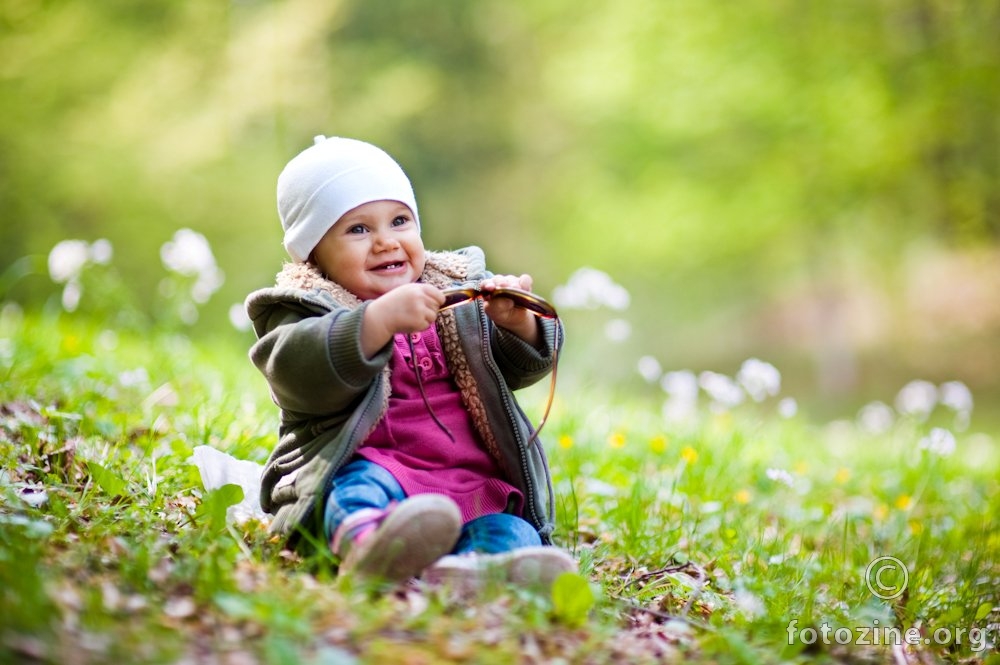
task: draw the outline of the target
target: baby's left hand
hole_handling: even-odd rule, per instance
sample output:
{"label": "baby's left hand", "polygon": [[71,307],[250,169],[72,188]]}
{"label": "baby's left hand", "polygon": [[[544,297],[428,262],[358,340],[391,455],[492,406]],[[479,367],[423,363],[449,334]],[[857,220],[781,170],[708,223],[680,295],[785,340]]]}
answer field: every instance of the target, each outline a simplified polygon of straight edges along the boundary
{"label": "baby's left hand", "polygon": [[[487,299],[485,306],[485,312],[497,325],[516,334],[530,344],[537,346],[540,340],[539,328],[535,316],[524,308],[516,307],[511,299],[500,297]],[[515,288],[531,292],[533,281],[530,275],[523,274],[519,276],[507,275],[496,275],[483,281],[479,288],[487,293],[498,288]]]}

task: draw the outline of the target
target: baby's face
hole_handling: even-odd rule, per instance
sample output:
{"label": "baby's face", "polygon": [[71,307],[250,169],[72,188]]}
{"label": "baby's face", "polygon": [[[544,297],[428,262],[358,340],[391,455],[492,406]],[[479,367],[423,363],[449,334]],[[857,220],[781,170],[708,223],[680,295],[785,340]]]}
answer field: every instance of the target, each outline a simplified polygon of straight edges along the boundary
{"label": "baby's face", "polygon": [[329,279],[343,286],[362,300],[374,299],[401,285],[415,282],[423,272],[425,261],[425,251],[415,219],[409,207],[397,201],[382,200],[363,204],[345,213],[326,233],[314,249],[311,258]]}

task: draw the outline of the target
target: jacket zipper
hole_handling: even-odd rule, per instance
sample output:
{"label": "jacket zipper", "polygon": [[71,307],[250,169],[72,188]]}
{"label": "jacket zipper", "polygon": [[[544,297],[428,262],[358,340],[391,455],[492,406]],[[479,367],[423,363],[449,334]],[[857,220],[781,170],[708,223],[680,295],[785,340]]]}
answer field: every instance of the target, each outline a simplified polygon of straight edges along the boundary
{"label": "jacket zipper", "polygon": [[488,324],[484,310],[480,306],[479,313],[482,342],[482,352],[484,360],[490,369],[499,388],[498,392],[501,398],[517,443],[521,464],[521,468],[528,496],[527,503],[536,528],[545,526],[544,522],[538,515],[535,509],[535,498],[530,476],[527,458],[527,451],[521,436],[520,423],[511,405],[503,385],[503,381],[498,367],[492,357],[490,351],[490,342],[488,332]]}

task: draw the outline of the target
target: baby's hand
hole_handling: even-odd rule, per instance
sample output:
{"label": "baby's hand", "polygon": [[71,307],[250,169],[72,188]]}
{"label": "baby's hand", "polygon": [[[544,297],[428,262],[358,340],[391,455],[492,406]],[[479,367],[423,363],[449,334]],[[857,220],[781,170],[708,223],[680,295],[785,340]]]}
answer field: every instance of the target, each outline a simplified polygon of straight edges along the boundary
{"label": "baby's hand", "polygon": [[[527,310],[516,306],[510,298],[498,297],[486,300],[485,310],[487,315],[499,326],[516,334],[530,344],[537,346],[540,341],[540,336],[536,317]],[[483,281],[480,285],[481,291],[490,292],[498,288],[515,288],[531,292],[533,281],[530,275],[523,274],[519,276],[505,275],[497,275]]]}
{"label": "baby's hand", "polygon": [[406,333],[419,332],[427,329],[436,321],[439,308],[444,302],[444,296],[440,290],[427,284],[419,283],[412,283],[397,287],[370,302],[365,312],[362,333],[362,347],[368,357],[372,356],[388,342],[396,333]]}

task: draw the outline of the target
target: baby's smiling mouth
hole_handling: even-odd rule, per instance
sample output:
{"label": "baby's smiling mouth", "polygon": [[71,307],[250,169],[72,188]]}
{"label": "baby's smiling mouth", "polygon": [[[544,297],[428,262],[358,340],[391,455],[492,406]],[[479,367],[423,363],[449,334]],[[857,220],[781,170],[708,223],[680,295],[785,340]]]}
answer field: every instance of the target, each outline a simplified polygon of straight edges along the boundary
{"label": "baby's smiling mouth", "polygon": [[402,268],[405,264],[401,261],[396,261],[392,262],[384,263],[376,266],[371,270],[380,271],[387,271],[395,269]]}

